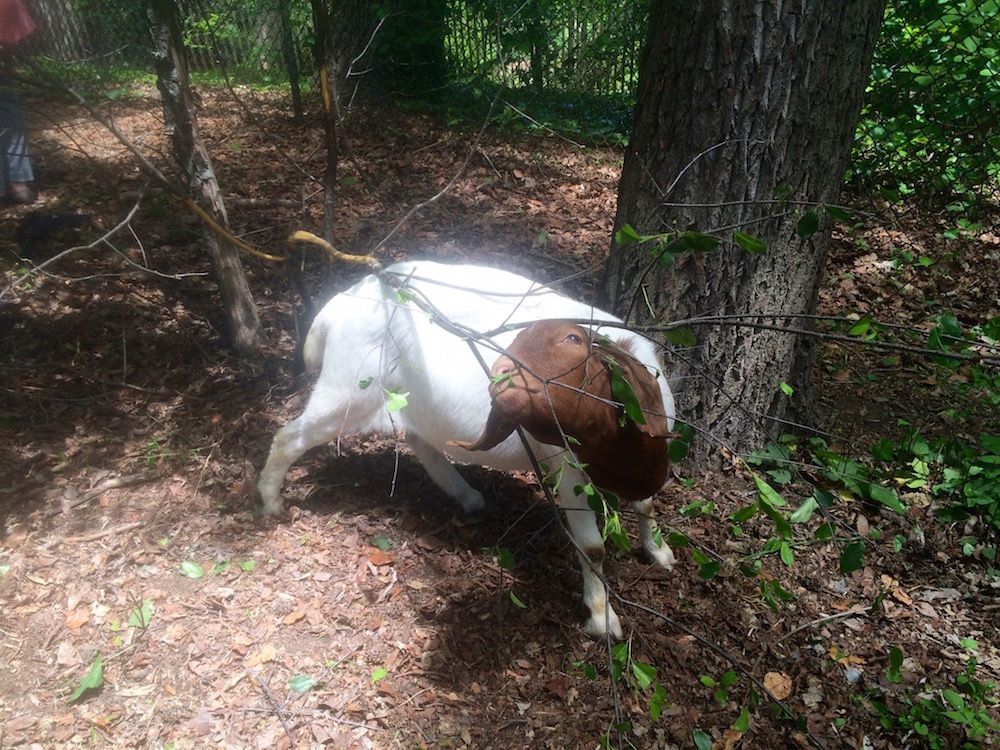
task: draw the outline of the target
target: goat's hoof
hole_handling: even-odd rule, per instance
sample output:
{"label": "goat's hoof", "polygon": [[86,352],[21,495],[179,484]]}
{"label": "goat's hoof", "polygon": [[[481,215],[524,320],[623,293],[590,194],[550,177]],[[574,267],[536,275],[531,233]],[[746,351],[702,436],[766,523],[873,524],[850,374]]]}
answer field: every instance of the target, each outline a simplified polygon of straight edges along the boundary
{"label": "goat's hoof", "polygon": [[456,498],[464,513],[471,514],[482,511],[486,505],[485,499],[481,493],[475,490],[470,488],[468,492],[464,493]]}
{"label": "goat's hoof", "polygon": [[266,499],[258,493],[257,498],[256,508],[262,516],[269,517],[277,517],[282,515],[284,511],[284,505],[280,497],[273,499]]}
{"label": "goat's hoof", "polygon": [[613,642],[621,642],[624,638],[623,630],[619,619],[614,610],[609,607],[607,611],[607,617],[604,613],[596,614],[592,614],[584,627],[586,634],[595,640],[605,640],[609,634]]}
{"label": "goat's hoof", "polygon": [[665,544],[657,545],[654,541],[646,545],[644,550],[648,558],[651,562],[668,571],[672,570],[676,560],[671,548]]}

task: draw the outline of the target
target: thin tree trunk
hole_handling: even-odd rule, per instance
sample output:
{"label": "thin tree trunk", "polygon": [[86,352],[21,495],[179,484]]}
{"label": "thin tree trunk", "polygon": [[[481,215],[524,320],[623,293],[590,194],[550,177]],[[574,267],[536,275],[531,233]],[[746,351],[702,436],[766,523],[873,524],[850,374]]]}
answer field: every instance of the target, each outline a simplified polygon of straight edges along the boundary
{"label": "thin tree trunk", "polygon": [[303,119],[303,111],[299,79],[300,74],[293,33],[289,4],[289,0],[279,0],[279,10],[281,29],[281,38],[282,52],[290,84],[294,117],[297,123]]}
{"label": "thin tree trunk", "polygon": [[[208,153],[198,131],[193,103],[191,99],[180,27],[180,17],[174,0],[151,0],[154,56],[158,87],[163,101],[165,123],[171,136],[174,157],[187,182],[190,194],[222,227],[228,227],[228,219],[220,188]],[[204,241],[211,257],[221,295],[231,343],[242,354],[255,354],[260,344],[260,323],[256,306],[241,264],[238,250],[205,228]]]}
{"label": "thin tree trunk", "polygon": [[[833,202],[839,194],[885,0],[817,0],[807,3],[747,3],[736,0],[653,0],[649,36],[640,63],[640,80],[632,135],[620,185],[616,229],[628,223],[643,234],[694,229],[730,238],[734,229],[759,236],[767,243],[767,252],[755,256],[727,243],[715,252],[684,254],[673,267],[657,265],[643,277],[650,256],[629,246],[613,248],[602,284],[604,301],[623,312],[634,299],[648,299],[657,318],[664,321],[719,314],[807,313],[814,310],[829,237],[828,222],[806,240],[797,235],[796,224],[805,210],[792,201]],[[723,326],[697,329],[697,347],[668,358],[671,374],[677,376],[681,416],[740,453],[755,447],[780,427],[789,405],[778,385],[804,372],[794,337],[776,332]],[[718,455],[717,446],[703,439],[694,454],[703,463]],[[635,308],[648,320],[644,302]]]}

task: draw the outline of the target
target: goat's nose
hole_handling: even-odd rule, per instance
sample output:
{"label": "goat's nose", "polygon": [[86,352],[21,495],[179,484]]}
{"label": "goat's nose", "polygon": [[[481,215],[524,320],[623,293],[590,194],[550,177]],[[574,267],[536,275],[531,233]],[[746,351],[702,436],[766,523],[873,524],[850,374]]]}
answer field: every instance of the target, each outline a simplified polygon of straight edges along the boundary
{"label": "goat's nose", "polygon": [[494,364],[491,370],[491,373],[494,377],[508,375],[512,373],[516,368],[514,363],[508,356],[501,356]]}

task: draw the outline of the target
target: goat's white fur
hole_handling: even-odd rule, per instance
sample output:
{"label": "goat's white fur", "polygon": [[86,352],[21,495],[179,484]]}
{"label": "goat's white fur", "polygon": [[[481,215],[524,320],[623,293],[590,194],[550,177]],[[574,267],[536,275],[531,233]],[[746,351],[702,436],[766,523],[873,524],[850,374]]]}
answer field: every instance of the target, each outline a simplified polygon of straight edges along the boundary
{"label": "goat's white fur", "polygon": [[[307,450],[346,434],[404,432],[410,448],[437,484],[469,513],[484,507],[483,495],[468,485],[441,451],[447,451],[455,461],[506,470],[530,470],[531,464],[516,433],[488,452],[471,452],[447,444],[452,440],[473,441],[480,435],[490,410],[489,377],[465,340],[439,327],[430,316],[373,274],[330,300],[316,317],[303,346],[307,370],[322,370],[303,414],[277,432],[258,484],[265,513],[280,514],[283,507],[280,490],[289,467]],[[452,265],[423,261],[398,263],[385,270],[406,280],[407,288],[425,296],[445,317],[476,332],[490,331],[506,324],[549,318],[585,319],[619,322],[613,315],[562,295],[527,278],[493,268],[463,264]],[[572,489],[587,482],[582,473],[564,460],[567,451],[529,439],[534,456],[551,467],[564,467],[556,492],[580,556],[585,604],[590,614],[585,630],[594,637],[623,635],[619,620],[608,600],[600,575],[604,542],[585,496],[577,496]],[[675,405],[653,343],[638,334],[616,327],[596,328],[616,340],[630,339],[632,354],[659,375],[665,413],[672,429]],[[641,544],[651,560],[669,570],[675,561],[670,548],[657,542],[650,498],[632,504],[638,513]],[[386,409],[386,393],[408,393],[408,406],[391,414]],[[488,366],[498,357],[498,349],[479,343],[478,349]],[[506,348],[517,334],[516,330],[492,338],[500,348]]]}

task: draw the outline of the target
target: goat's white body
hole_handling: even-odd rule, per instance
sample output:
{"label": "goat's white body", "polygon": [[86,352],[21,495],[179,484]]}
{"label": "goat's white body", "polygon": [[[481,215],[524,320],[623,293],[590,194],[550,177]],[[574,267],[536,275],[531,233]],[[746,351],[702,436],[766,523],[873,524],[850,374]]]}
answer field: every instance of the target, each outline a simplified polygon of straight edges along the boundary
{"label": "goat's white body", "polygon": [[[411,300],[373,275],[331,299],[321,310],[308,333],[303,352],[308,371],[322,370],[303,414],[277,433],[258,484],[265,512],[277,515],[282,509],[280,490],[287,470],[306,450],[346,434],[404,432],[411,448],[437,484],[469,512],[482,507],[483,497],[463,480],[441,452],[448,452],[456,461],[506,470],[529,470],[533,467],[516,433],[488,452],[472,452],[447,444],[453,440],[474,441],[481,432],[490,411],[489,375],[472,351],[468,341],[445,330]],[[559,294],[527,278],[493,268],[471,265],[450,265],[425,261],[394,264],[385,270],[403,279],[409,294],[423,295],[444,317],[474,332],[488,332],[507,324],[554,318],[618,322],[613,315]],[[616,615],[606,602],[606,594],[599,574],[604,544],[585,498],[574,496],[573,487],[587,482],[579,471],[565,464],[558,494],[575,542],[591,559],[583,561],[584,599],[592,615],[586,629],[593,635],[623,635]],[[631,353],[652,370],[662,370],[653,342],[637,334],[615,327],[596,328],[617,340],[629,339]],[[640,532],[644,549],[657,562],[669,568],[674,558],[668,547],[655,542],[648,499],[636,504],[640,517]],[[494,345],[475,343],[487,368],[518,334],[516,330],[491,337]],[[536,458],[556,469],[567,451],[528,439]],[[664,409],[672,428],[675,404],[664,375],[659,376]],[[406,407],[390,413],[386,408],[388,393],[408,393]]]}

